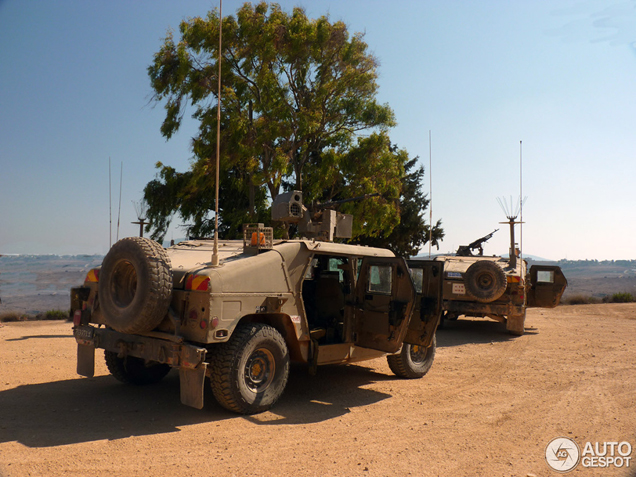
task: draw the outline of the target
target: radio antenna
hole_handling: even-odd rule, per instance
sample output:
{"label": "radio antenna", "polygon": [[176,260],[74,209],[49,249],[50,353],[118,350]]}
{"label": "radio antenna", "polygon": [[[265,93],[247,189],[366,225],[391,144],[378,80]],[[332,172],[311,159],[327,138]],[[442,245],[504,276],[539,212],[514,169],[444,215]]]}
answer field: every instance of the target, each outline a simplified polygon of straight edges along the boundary
{"label": "radio antenna", "polygon": [[[508,203],[505,197],[496,199],[509,222],[501,222],[501,224],[509,224],[510,228],[510,238],[509,263],[511,268],[516,268],[517,260],[516,247],[514,231],[514,225],[518,224],[522,225],[522,217],[519,223],[515,221],[521,215],[523,204],[527,198],[520,195],[518,202],[514,203],[511,195]],[[521,248],[520,250],[520,258],[521,256]]]}
{"label": "radio antenna", "polygon": [[432,151],[431,130],[429,130],[429,174],[430,188],[429,211],[429,260],[431,257],[432,238],[433,230],[433,200],[432,177]]}
{"label": "radio antenna", "polygon": [[[520,200],[520,258],[523,262],[523,202],[525,201],[525,197],[523,200]],[[519,198],[523,197],[523,184],[522,153],[522,142],[520,139],[520,157],[519,161],[520,161],[519,167],[520,171],[520,193]],[[524,295],[524,301],[525,299],[525,293]]]}
{"label": "radio antenna", "polygon": [[132,201],[137,217],[138,221],[131,224],[140,225],[139,237],[143,237],[144,225],[149,222],[146,221],[147,217],[147,209],[148,203],[143,199],[137,202]]}
{"label": "radio antenna", "polygon": [[111,173],[111,159],[109,155],[109,163],[108,161],[109,167],[109,249],[112,245],[112,196]]}
{"label": "radio antenna", "polygon": [[118,213],[117,228],[117,232],[116,236],[118,242],[119,239],[119,231],[120,225],[121,207],[122,190],[123,174],[123,162],[121,162],[120,171],[120,185],[119,204]]}
{"label": "radio antenna", "polygon": [[218,244],[218,226],[219,204],[219,181],[220,175],[219,171],[220,165],[220,143],[221,93],[221,66],[222,54],[221,50],[222,44],[222,0],[219,0],[219,34],[218,69],[218,91],[217,114],[217,130],[216,153],[216,170],[215,193],[215,227],[213,252],[211,261],[213,267],[219,267]]}

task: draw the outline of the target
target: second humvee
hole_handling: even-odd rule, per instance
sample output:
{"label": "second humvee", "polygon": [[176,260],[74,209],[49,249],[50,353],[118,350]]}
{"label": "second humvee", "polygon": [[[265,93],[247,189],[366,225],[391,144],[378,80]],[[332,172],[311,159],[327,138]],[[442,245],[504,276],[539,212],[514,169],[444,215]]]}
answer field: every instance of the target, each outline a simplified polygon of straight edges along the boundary
{"label": "second humvee", "polygon": [[[456,320],[459,316],[474,317],[486,317],[504,323],[511,334],[520,335],[524,334],[526,312],[527,308],[535,307],[552,308],[558,305],[567,285],[567,281],[560,267],[549,265],[534,265],[528,270],[526,261],[520,258],[514,239],[514,222],[510,220],[511,244],[509,257],[483,256],[483,243],[493,236],[493,232],[473,242],[467,246],[460,246],[455,255],[438,256],[434,259],[444,264],[442,302],[443,312],[441,320]],[[419,260],[410,260],[408,266],[417,271]],[[478,255],[472,253],[479,249]]]}

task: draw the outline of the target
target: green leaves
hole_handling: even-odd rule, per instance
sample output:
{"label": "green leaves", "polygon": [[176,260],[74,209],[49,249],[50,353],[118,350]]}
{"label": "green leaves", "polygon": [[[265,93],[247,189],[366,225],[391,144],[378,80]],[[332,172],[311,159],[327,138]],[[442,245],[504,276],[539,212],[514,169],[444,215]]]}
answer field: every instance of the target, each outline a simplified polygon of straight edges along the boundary
{"label": "green leaves", "polygon": [[[361,33],[350,35],[344,22],[330,22],[327,16],[309,20],[302,8],[296,7],[289,15],[278,5],[261,2],[255,5],[246,2],[234,16],[223,17],[221,120],[221,159],[223,176],[221,184],[235,206],[227,206],[228,197],[221,193],[222,220],[240,217],[239,206],[247,208],[253,217],[266,208],[268,196],[275,199],[282,187],[302,190],[307,200],[325,201],[376,192],[381,196],[363,203],[347,204],[347,208],[357,215],[354,232],[372,237],[389,233],[399,222],[399,202],[404,172],[404,159],[391,149],[387,131],[396,123],[390,106],[376,102],[378,61],[369,52]],[[195,158],[191,171],[181,174],[165,166],[160,169],[160,178],[148,184],[145,197],[150,204],[152,225],[159,234],[165,230],[169,214],[177,212],[194,222],[189,231],[203,231],[214,202],[208,197],[213,191],[212,177],[206,172],[215,161],[218,95],[219,18],[216,10],[206,16],[184,20],[179,27],[179,42],[170,31],[148,69],[155,101],[164,103],[166,114],[160,132],[168,139],[178,131],[187,108],[193,107],[192,115],[200,124],[191,144]],[[150,194],[166,195],[153,202]],[[250,197],[244,205],[240,193]]]}

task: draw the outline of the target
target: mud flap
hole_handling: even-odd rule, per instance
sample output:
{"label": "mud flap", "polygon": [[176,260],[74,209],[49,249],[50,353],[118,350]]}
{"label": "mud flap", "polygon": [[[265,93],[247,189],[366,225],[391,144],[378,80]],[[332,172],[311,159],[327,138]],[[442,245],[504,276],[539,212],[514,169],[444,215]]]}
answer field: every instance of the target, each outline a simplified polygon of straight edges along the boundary
{"label": "mud flap", "polygon": [[78,344],[77,353],[77,374],[88,377],[94,377],[95,353],[95,349],[94,345],[90,345]]}
{"label": "mud flap", "polygon": [[524,334],[525,313],[521,315],[508,315],[506,322],[506,327],[510,334],[516,335],[520,336]]}
{"label": "mud flap", "polygon": [[193,369],[183,367],[179,368],[180,386],[180,396],[182,404],[190,406],[201,410],[204,406],[204,385],[207,367],[208,363],[203,362]]}

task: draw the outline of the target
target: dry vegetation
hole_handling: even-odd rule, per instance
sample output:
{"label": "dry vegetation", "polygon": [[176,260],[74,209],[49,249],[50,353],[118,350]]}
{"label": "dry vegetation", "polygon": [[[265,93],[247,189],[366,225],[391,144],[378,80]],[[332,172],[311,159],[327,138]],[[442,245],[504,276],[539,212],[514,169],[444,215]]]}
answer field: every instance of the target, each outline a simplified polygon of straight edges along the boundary
{"label": "dry vegetation", "polygon": [[69,313],[68,311],[56,310],[51,310],[46,312],[34,314],[18,312],[19,311],[11,311],[0,313],[0,323],[27,321],[59,320],[70,320]]}

